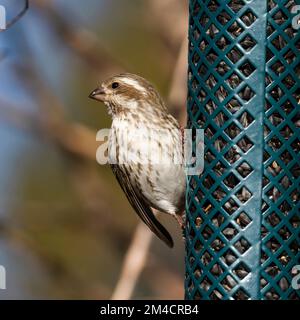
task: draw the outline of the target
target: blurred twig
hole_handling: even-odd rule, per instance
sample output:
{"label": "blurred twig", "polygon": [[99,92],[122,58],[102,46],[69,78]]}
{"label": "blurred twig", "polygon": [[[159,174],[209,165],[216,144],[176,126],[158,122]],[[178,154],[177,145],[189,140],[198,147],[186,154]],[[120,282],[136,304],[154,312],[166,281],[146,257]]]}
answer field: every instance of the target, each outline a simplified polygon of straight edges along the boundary
{"label": "blurred twig", "polygon": [[78,123],[64,122],[62,118],[60,121],[54,121],[50,118],[46,121],[47,117],[43,117],[39,114],[24,111],[11,103],[0,99],[0,120],[2,120],[24,130],[49,138],[57,144],[62,149],[71,154],[91,160],[95,161],[95,154],[97,146],[95,138],[97,133]]}
{"label": "blurred twig", "polygon": [[188,0],[173,1],[175,0],[147,0],[147,5],[148,9],[146,12],[147,15],[146,18],[151,26],[156,32],[157,36],[161,38],[163,43],[165,44],[170,54],[170,55],[174,57],[174,51],[177,51],[181,44],[182,39],[185,37],[188,26]]}
{"label": "blurred twig", "polygon": [[41,11],[51,22],[51,26],[57,35],[62,38],[64,43],[68,45],[90,68],[91,72],[98,74],[100,71],[103,78],[107,72],[118,73],[129,68],[127,67],[123,61],[118,60],[105,44],[91,31],[83,28],[82,26],[79,28],[70,24],[67,19],[60,14],[51,1],[45,0],[34,0],[33,2]]}
{"label": "blurred twig", "polygon": [[179,55],[176,62],[171,82],[168,98],[169,105],[172,107],[172,111],[174,115],[182,126],[186,126],[186,112],[184,112],[186,106],[187,90],[187,59],[188,59],[187,55],[188,41],[187,37],[184,37],[180,49]]}
{"label": "blurred twig", "polygon": [[[169,0],[147,0],[147,13],[148,21],[151,26],[156,32],[157,36],[160,37],[165,45],[170,56],[168,60],[172,60],[172,68],[171,83],[168,98],[168,105],[169,103],[171,113],[177,118],[182,126],[185,126],[186,122],[186,113],[182,111],[185,110],[187,93],[187,55],[188,41],[187,37],[188,25],[188,0],[179,1]],[[173,53],[179,51],[180,52],[178,57]]]}
{"label": "blurred twig", "polygon": [[129,300],[132,296],[134,289],[142,271],[145,265],[150,247],[152,239],[152,234],[148,228],[142,223],[139,223],[132,238],[130,245],[126,253],[123,263],[122,268],[118,282],[115,288],[111,298],[113,300]]}

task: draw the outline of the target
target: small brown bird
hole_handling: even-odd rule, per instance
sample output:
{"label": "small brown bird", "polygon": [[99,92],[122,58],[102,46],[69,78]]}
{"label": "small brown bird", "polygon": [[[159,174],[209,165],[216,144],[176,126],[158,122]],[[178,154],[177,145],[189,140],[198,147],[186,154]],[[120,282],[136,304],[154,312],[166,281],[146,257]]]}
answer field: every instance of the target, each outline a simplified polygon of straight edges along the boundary
{"label": "small brown bird", "polygon": [[[173,240],[169,233],[155,217],[152,208],[174,216],[181,225],[184,210],[186,178],[182,159],[183,155],[182,132],[178,123],[168,112],[163,100],[153,86],[142,77],[126,73],[109,78],[90,94],[90,98],[103,102],[108,107],[108,112],[112,117],[112,125],[108,141],[108,148],[109,160],[114,174],[132,206],[145,224],[162,240],[170,247],[173,247]],[[129,159],[128,154],[135,159]]]}

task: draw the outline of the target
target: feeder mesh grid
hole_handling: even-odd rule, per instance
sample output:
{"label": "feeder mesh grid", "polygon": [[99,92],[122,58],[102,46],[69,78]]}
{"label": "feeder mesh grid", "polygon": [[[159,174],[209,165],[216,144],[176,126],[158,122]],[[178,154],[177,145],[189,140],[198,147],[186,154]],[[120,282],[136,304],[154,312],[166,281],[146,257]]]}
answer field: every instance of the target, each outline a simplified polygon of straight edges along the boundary
{"label": "feeder mesh grid", "polygon": [[300,113],[299,109],[300,93],[300,32],[292,28],[291,22],[294,16],[291,12],[292,7],[300,3],[296,0],[254,0],[250,1],[236,0],[190,0],[188,128],[196,129],[203,128],[205,135],[205,167],[202,175],[188,177],[187,200],[186,259],[186,299],[271,299],[300,299],[300,292],[292,289],[293,267],[300,263],[299,244],[299,200],[300,194],[299,185]]}

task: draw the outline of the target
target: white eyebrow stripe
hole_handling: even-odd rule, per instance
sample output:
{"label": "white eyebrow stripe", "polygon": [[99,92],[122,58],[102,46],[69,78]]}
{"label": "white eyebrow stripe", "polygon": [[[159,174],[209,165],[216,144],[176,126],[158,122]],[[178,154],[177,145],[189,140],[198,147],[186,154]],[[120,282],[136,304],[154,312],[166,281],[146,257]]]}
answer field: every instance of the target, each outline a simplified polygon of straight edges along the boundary
{"label": "white eyebrow stripe", "polygon": [[142,92],[145,93],[147,92],[145,88],[144,87],[140,85],[138,81],[133,79],[124,77],[123,79],[122,77],[122,82],[129,85]]}

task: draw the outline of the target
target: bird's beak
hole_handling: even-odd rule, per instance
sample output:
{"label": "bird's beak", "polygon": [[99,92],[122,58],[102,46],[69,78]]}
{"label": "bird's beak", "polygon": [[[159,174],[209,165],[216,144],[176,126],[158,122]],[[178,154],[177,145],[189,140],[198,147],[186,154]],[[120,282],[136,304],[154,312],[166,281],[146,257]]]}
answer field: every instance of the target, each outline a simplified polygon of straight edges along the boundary
{"label": "bird's beak", "polygon": [[100,87],[94,90],[94,91],[90,93],[89,98],[99,101],[104,102],[105,92],[104,88],[102,87]]}

